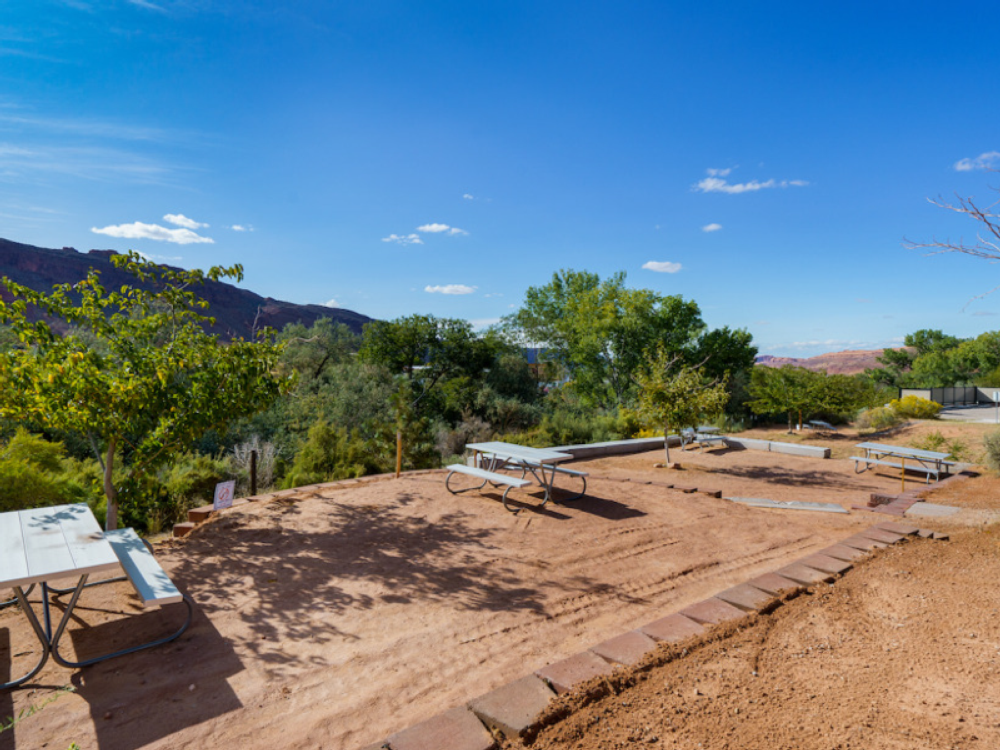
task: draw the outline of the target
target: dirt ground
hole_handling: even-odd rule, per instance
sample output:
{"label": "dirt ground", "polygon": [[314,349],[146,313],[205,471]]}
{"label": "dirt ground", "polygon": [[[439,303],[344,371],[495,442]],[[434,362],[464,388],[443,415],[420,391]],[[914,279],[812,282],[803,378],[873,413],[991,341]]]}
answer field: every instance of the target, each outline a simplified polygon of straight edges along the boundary
{"label": "dirt ground", "polygon": [[[853,462],[719,449],[673,455],[683,470],[655,469],[663,451],[574,463],[592,474],[587,498],[539,510],[537,497],[511,492],[525,509],[515,516],[504,511],[495,492],[448,495],[440,472],[241,506],[201,526],[187,538],[160,545],[157,554],[169,574],[197,603],[193,626],[178,642],[73,672],[50,662],[30,686],[0,694],[0,748],[117,749],[221,747],[354,750],[543,666],[817,550],[880,520],[867,513],[840,514],[763,510],[643,482],[674,482],[748,497],[864,504],[869,492],[897,490],[898,476],[853,472]],[[916,542],[882,553],[833,587],[798,599],[728,640],[717,638],[659,669],[689,670],[658,680],[629,675],[635,691],[663,689],[670,713],[636,698],[606,697],[546,730],[537,747],[627,747],[641,741],[629,735],[648,725],[643,747],[989,747],[955,743],[997,739],[997,710],[984,704],[989,691],[964,687],[996,685],[998,659],[996,537],[963,530],[949,544]],[[80,657],[169,630],[181,615],[179,604],[137,616],[140,611],[127,583],[90,588],[77,608],[66,646]],[[900,700],[912,704],[917,720],[906,731],[961,721],[946,745],[893,735],[897,744],[865,745],[865,721],[879,723]],[[0,618],[0,679],[25,672],[36,655],[24,615],[9,607]],[[739,733],[749,718],[786,703],[797,706],[766,743],[741,742]],[[795,738],[825,734],[828,714],[831,728],[847,717],[842,741],[807,746]],[[739,702],[746,664],[773,687]],[[962,484],[989,488],[972,495],[987,513],[999,487],[979,478]],[[698,712],[724,703],[732,715],[724,721]],[[834,654],[847,660],[839,673],[819,658]],[[602,731],[572,735],[594,717]],[[914,649],[913,671],[899,656]]]}

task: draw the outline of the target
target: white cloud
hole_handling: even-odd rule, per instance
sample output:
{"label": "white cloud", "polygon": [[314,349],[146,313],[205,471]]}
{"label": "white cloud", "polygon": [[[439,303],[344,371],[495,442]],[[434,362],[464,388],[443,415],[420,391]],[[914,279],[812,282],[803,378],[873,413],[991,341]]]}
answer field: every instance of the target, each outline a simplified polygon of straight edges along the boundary
{"label": "white cloud", "polygon": [[418,244],[424,244],[422,239],[416,234],[412,233],[408,235],[404,235],[390,234],[389,236],[382,238],[382,242],[393,242],[401,245]]}
{"label": "white cloud", "polygon": [[717,223],[711,223],[702,227],[702,231],[708,233],[714,232],[718,231],[722,229],[722,225]]}
{"label": "white cloud", "polygon": [[996,151],[992,151],[983,153],[974,158],[964,158],[955,163],[954,168],[957,171],[970,171],[978,169],[991,169],[1000,167],[1000,152]]}
{"label": "white cloud", "polygon": [[485,298],[504,297],[503,293],[487,293],[483,295]]}
{"label": "white cloud", "polygon": [[473,200],[475,199],[473,195],[468,193],[464,193],[462,197],[466,200]]}
{"label": "white cloud", "polygon": [[230,227],[231,231],[242,232],[252,232],[256,229],[251,225],[245,225],[235,224]]}
{"label": "white cloud", "polygon": [[642,265],[643,269],[664,273],[676,273],[680,271],[682,267],[680,263],[665,261],[650,261]]}
{"label": "white cloud", "polygon": [[321,304],[326,307],[333,308],[338,308],[341,306],[336,299],[331,299]]}
{"label": "white cloud", "polygon": [[91,232],[114,237],[128,239],[147,239],[157,241],[164,241],[181,245],[203,243],[214,244],[214,240],[210,238],[201,236],[187,228],[171,229],[153,224],[147,224],[140,222],[134,222],[130,224],[113,225],[102,228],[91,227]]}
{"label": "white cloud", "polygon": [[207,227],[210,225],[206,223],[200,223],[181,214],[167,214],[162,218],[169,223],[189,229],[194,230]]}
{"label": "white cloud", "polygon": [[417,231],[423,233],[446,233],[450,235],[466,235],[469,233],[464,230],[444,224],[438,223],[432,223],[423,225],[417,228]]}
{"label": "white cloud", "polygon": [[147,0],[127,0],[128,3],[142,8],[159,12],[166,13],[165,9],[152,3]]}
{"label": "white cloud", "polygon": [[698,182],[693,188],[696,192],[703,192],[707,193],[718,192],[729,194],[738,194],[774,188],[800,187],[808,185],[808,181],[800,180],[780,180],[770,179],[762,182],[755,179],[744,183],[730,183],[726,180],[720,178],[727,176],[732,170],[707,169],[706,171],[709,176]]}
{"label": "white cloud", "polygon": [[430,293],[438,293],[448,295],[465,295],[474,293],[478,287],[459,284],[426,286],[424,291]]}

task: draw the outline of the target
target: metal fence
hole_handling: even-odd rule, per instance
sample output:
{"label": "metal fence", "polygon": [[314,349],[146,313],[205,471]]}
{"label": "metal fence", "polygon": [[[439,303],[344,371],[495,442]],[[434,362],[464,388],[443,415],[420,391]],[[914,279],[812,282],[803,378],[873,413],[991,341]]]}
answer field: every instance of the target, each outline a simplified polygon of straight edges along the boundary
{"label": "metal fence", "polygon": [[1000,393],[1000,389],[973,387],[940,387],[942,388],[918,389],[900,389],[900,398],[910,395],[921,397],[935,402],[943,406],[979,404],[993,404],[998,403],[994,396]]}

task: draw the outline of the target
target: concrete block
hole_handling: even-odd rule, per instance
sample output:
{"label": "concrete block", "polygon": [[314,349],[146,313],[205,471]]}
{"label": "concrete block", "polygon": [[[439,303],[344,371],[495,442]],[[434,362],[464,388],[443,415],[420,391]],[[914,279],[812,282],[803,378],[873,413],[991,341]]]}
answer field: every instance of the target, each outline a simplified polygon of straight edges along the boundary
{"label": "concrete block", "polygon": [[861,535],[854,535],[841,541],[840,544],[861,550],[868,551],[889,546],[887,543],[878,541]]}
{"label": "concrete block", "polygon": [[[918,536],[922,538],[931,538],[935,532],[929,529],[920,529],[918,532]],[[175,528],[176,530],[176,525]],[[175,535],[176,537],[176,532]]]}
{"label": "concrete block", "polygon": [[656,648],[655,641],[638,630],[634,630],[607,640],[591,648],[590,651],[611,662],[630,666],[639,662],[645,655]]}
{"label": "concrete block", "polygon": [[932,540],[945,541],[950,541],[950,535],[940,532],[933,532],[931,536]]}
{"label": "concrete block", "polygon": [[859,535],[870,539],[888,544],[894,544],[904,538],[904,535],[897,534],[883,530],[875,526],[860,532]]}
{"label": "concrete block", "polygon": [[807,556],[797,562],[823,572],[838,575],[845,573],[853,567],[853,563],[828,556],[820,553]]}
{"label": "concrete block", "polygon": [[903,523],[887,521],[877,524],[876,528],[893,533],[904,535],[914,535],[919,531],[918,527]]}
{"label": "concrete block", "polygon": [[215,512],[213,504],[187,510],[187,515],[188,521],[195,524],[200,523],[208,519]]}
{"label": "concrete block", "polygon": [[437,715],[414,726],[392,735],[388,739],[388,743],[392,750],[494,750],[496,743],[481,721],[471,711],[464,707],[458,707]]}
{"label": "concrete block", "polygon": [[743,583],[716,594],[716,598],[746,611],[759,611],[766,608],[774,602],[775,596],[766,592],[747,583]]}
{"label": "concrete block", "polygon": [[770,451],[776,453],[824,459],[829,459],[832,451],[828,448],[797,444],[776,442],[772,441],[770,444]]}
{"label": "concrete block", "polygon": [[747,616],[746,612],[720,599],[712,597],[680,610],[680,614],[703,624],[710,625],[741,619]]}
{"label": "concrete block", "polygon": [[467,705],[483,723],[511,738],[517,738],[533,726],[537,718],[546,707],[555,694],[538,676],[530,675],[500,687],[470,701]]}
{"label": "concrete block", "polygon": [[571,690],[577,685],[599,676],[610,674],[613,670],[607,661],[591,651],[585,651],[549,665],[535,672],[536,675],[544,680],[554,689],[557,694],[562,694]]}
{"label": "concrete block", "polygon": [[679,613],[674,613],[639,628],[639,630],[655,640],[673,643],[685,640],[690,637],[702,634],[705,630],[705,626]]}
{"label": "concrete block", "polygon": [[173,529],[173,536],[179,538],[188,535],[194,528],[196,524],[189,522],[174,524]]}
{"label": "concrete block", "polygon": [[833,575],[799,563],[793,563],[774,572],[782,576],[806,585],[813,585],[824,582],[832,581],[834,577]]}
{"label": "concrete block", "polygon": [[940,517],[945,517],[955,515],[961,511],[959,507],[936,504],[925,502],[916,503],[907,510],[907,516]]}
{"label": "concrete block", "polygon": [[747,438],[734,438],[726,436],[726,443],[731,447],[765,451],[766,452],[770,451],[771,441]]}
{"label": "concrete block", "polygon": [[748,583],[752,586],[772,595],[781,596],[803,590],[803,584],[776,573],[767,573],[749,580]]}
{"label": "concrete block", "polygon": [[862,558],[867,554],[864,551],[841,544],[836,544],[821,550],[818,553],[838,560],[851,561],[855,561]]}

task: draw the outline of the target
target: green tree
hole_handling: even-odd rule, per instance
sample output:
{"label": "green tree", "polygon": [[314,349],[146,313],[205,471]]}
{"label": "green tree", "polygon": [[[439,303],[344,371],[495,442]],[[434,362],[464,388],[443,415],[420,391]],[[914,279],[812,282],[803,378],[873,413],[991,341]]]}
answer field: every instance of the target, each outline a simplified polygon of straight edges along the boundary
{"label": "green tree", "polygon": [[563,367],[571,379],[573,388],[592,406],[626,406],[634,395],[633,375],[644,362],[648,353],[660,345],[671,354],[692,354],[698,337],[705,329],[697,304],[677,296],[662,296],[650,290],[626,288],[624,273],[618,273],[603,281],[594,273],[565,270],[555,274],[546,286],[528,288],[522,309],[506,320],[507,328],[516,331],[522,342],[544,346],[547,356]]}
{"label": "green tree", "polygon": [[718,415],[725,406],[728,396],[724,382],[707,378],[703,368],[683,364],[681,355],[673,354],[664,346],[660,346],[646,364],[635,373],[635,381],[638,387],[638,408],[640,416],[648,423],[663,426],[666,463],[670,463],[669,446],[670,430],[696,426],[699,421]]}
{"label": "green tree", "polygon": [[808,416],[816,409],[820,400],[817,390],[819,375],[805,368],[786,365],[780,368],[760,366],[754,368],[751,378],[750,391],[752,398],[747,404],[756,415],[786,413],[788,417],[788,431],[793,433],[793,418],[797,414],[801,428],[803,412]]}
{"label": "green tree", "polygon": [[[156,468],[207,430],[268,407],[290,383],[275,372],[281,347],[266,341],[249,342],[237,339],[226,346],[203,329],[212,320],[201,312],[209,305],[189,289],[205,279],[242,278],[241,266],[185,271],[156,265],[133,253],[111,257],[113,263],[151,286],[152,290],[126,285],[116,290],[106,290],[94,270],[80,283],[56,285],[50,293],[38,292],[4,278],[3,282],[14,300],[0,303],[0,321],[10,325],[21,345],[0,353],[0,416],[31,420],[55,429],[79,433],[87,438],[102,466],[108,529],[117,528],[120,495],[133,512],[143,503],[136,489],[149,480]],[[69,323],[72,332],[58,336],[45,319],[31,320],[29,308]],[[116,456],[122,460],[122,472],[115,472]]]}

